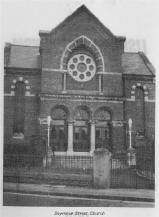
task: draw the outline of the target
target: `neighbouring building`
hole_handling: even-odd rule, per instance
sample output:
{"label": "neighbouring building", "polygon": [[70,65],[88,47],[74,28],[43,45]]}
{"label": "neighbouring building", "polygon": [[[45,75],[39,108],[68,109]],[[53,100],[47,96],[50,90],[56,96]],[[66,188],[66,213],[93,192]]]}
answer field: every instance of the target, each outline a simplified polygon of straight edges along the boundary
{"label": "neighbouring building", "polygon": [[124,43],[127,38],[120,36],[116,36],[101,23],[85,6],[81,6],[54,29],[50,31],[39,31],[40,42],[40,46],[25,46],[6,43],[4,55],[4,144],[29,144],[31,138],[36,135],[42,136],[47,138],[47,117],[51,115],[50,140],[50,147],[55,150],[55,154],[66,155],[91,155],[96,148],[103,147],[107,148],[112,152],[122,152],[128,149],[128,119],[132,118],[132,145],[135,147],[153,142],[155,134],[155,70],[143,52],[124,52]]}

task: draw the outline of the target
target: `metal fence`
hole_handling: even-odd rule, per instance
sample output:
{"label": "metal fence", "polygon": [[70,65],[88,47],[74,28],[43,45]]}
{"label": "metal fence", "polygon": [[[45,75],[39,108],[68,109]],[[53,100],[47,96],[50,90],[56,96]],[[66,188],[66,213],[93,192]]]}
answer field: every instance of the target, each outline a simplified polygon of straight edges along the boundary
{"label": "metal fence", "polygon": [[70,170],[75,172],[73,173],[80,173],[78,172],[85,173],[91,173],[93,168],[93,157],[89,156],[54,156],[52,159],[52,163],[51,167],[54,169],[58,169],[58,170],[62,169],[60,168]]}
{"label": "metal fence", "polygon": [[43,157],[38,155],[18,154],[4,154],[4,159],[3,164],[4,168],[17,168],[15,167],[22,168],[26,168],[30,169],[36,167],[42,167],[43,165]]}
{"label": "metal fence", "polygon": [[138,155],[136,152],[136,158],[132,165],[130,165],[130,161],[134,161],[134,159],[129,158],[127,154],[118,156],[112,156],[111,162],[111,187],[114,188],[126,188],[145,189],[153,189],[154,187],[154,169],[153,164],[154,166],[154,159],[153,157],[149,155],[147,156],[142,153],[142,158],[137,157]]}
{"label": "metal fence", "polygon": [[[54,179],[58,177],[57,184],[64,183],[63,180],[65,179],[70,180],[66,183],[72,184],[74,180],[77,185],[81,182],[85,183],[85,185],[89,185],[92,183],[93,167],[93,156],[53,156],[52,161],[50,166],[45,168],[43,163],[44,157],[37,155],[30,155],[4,154],[4,176],[6,181],[8,176],[9,177],[19,176],[21,180],[25,181],[29,176],[33,183],[34,182],[38,181],[42,176],[41,181],[49,183],[52,178],[52,184]],[[154,189],[154,176],[155,172],[154,167],[154,156],[152,151],[137,150],[135,162],[129,157],[128,159],[128,154],[112,155],[111,162],[111,188],[133,188]],[[129,164],[131,160],[134,164]]]}
{"label": "metal fence", "polygon": [[44,167],[44,159],[42,156],[34,155],[30,155],[4,154],[4,181],[8,182],[25,183],[40,183],[60,185],[64,185],[85,186],[90,186],[92,182],[93,160],[92,156],[86,157],[88,156],[52,156],[52,161],[50,166]]}
{"label": "metal fence", "polygon": [[137,164],[136,162],[136,167],[138,176],[143,177],[144,177],[149,180],[154,180],[155,178],[155,158],[154,145],[150,145],[148,146],[140,147],[137,149],[136,158]]}

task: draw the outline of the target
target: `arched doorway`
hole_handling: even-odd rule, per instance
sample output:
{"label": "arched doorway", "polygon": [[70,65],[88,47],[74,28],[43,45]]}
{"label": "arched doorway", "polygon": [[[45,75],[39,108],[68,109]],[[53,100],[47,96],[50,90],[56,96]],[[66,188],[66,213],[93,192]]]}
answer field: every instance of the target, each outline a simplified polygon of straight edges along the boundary
{"label": "arched doorway", "polygon": [[73,150],[76,152],[89,152],[90,150],[90,127],[89,122],[90,118],[89,109],[88,111],[87,107],[79,107],[75,110],[74,121],[75,119],[74,126],[74,132],[73,139],[74,143]]}
{"label": "arched doorway", "polygon": [[52,122],[51,126],[50,141],[50,145],[53,151],[63,152],[67,151],[68,141],[68,127],[67,123],[68,115],[67,109],[63,106],[56,106],[56,107],[52,109],[51,114]]}
{"label": "arched doorway", "polygon": [[109,112],[104,108],[99,108],[95,113],[96,128],[95,131],[95,148],[106,148],[110,150],[111,152],[111,116],[110,112]]}

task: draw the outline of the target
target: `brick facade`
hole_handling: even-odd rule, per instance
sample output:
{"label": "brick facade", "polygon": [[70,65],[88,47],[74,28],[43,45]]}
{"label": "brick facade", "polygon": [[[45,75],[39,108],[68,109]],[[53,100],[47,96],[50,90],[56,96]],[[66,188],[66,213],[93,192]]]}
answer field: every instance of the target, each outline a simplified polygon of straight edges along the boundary
{"label": "brick facade", "polygon": [[[155,133],[155,94],[154,71],[148,59],[142,53],[124,53],[124,46],[125,37],[118,37],[114,35],[84,6],[82,6],[57,27],[51,31],[40,31],[40,47],[29,47],[7,44],[5,51],[5,67],[4,90],[5,97],[4,104],[4,143],[29,143],[31,136],[36,135],[47,136],[47,128],[46,124],[40,124],[39,119],[46,123],[47,116],[51,115],[52,109],[58,107],[66,111],[66,125],[71,122],[73,127],[77,124],[78,118],[74,115],[79,112],[79,107],[86,111],[89,117],[88,124],[90,128],[90,142],[93,148],[93,140],[95,131],[92,135],[93,130],[92,123],[95,123],[95,130],[99,124],[103,122],[95,119],[95,115],[98,110],[107,111],[110,115],[110,120],[106,120],[105,126],[109,123],[110,144],[112,152],[122,152],[128,148],[128,134],[127,136],[128,119],[132,117],[133,125],[133,146],[135,146],[136,134],[141,133],[144,138],[153,141]],[[93,59],[96,65],[96,72],[93,78],[84,82],[76,80],[68,71],[67,65],[70,58],[77,54],[89,56]],[[17,81],[24,82],[26,87],[25,98],[25,109],[24,138],[19,139],[14,136],[13,127],[14,118],[15,94],[14,86]],[[137,105],[137,101],[135,97],[137,87],[143,91],[143,97],[142,111]],[[136,123],[140,121],[140,113],[144,119],[144,132],[137,131]],[[66,141],[68,144],[68,150],[71,146],[70,141]],[[136,115],[137,107],[141,111]],[[51,122],[52,128],[56,120]],[[71,136],[68,131],[68,139]],[[79,70],[86,70],[82,68]]]}

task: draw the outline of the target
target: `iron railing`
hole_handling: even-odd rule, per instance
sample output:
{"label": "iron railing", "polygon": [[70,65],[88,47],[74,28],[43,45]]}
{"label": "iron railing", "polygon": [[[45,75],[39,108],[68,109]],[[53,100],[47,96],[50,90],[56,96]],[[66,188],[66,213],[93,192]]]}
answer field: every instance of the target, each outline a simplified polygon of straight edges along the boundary
{"label": "iron railing", "polygon": [[45,161],[44,157],[37,155],[29,155],[19,154],[21,155],[13,154],[5,154],[4,157],[4,168],[24,168],[29,170],[33,168],[42,168],[45,170],[49,170],[53,172],[57,171],[58,172],[62,172],[69,171],[75,173],[91,173],[91,172],[93,168],[93,157],[91,156],[69,156],[57,155],[53,155],[51,158],[51,163],[48,167],[47,165],[48,164],[43,162]]}
{"label": "iron railing", "polygon": [[[35,173],[45,178],[44,176],[50,177],[54,174],[62,174],[61,177],[64,178],[63,174],[69,176],[71,181],[71,174],[81,175],[79,177],[79,181],[82,180],[85,175],[89,175],[89,181],[93,174],[93,156],[68,156],[56,155],[52,156],[51,166],[44,168],[44,157],[37,155],[30,155],[4,154],[4,175],[8,173],[5,171],[11,171],[9,172],[15,171],[15,175],[17,170],[20,173],[18,174],[23,175],[25,170],[25,176],[34,176]],[[136,155],[136,160],[129,158],[127,154],[117,155],[112,155],[111,162],[111,188],[133,188],[154,189],[154,160],[153,156],[151,152],[146,154],[137,152]],[[129,164],[132,160],[133,164]]]}
{"label": "iron railing", "polygon": [[41,167],[43,166],[43,157],[39,155],[22,154],[4,154],[4,159],[3,164],[4,168],[9,168],[24,167],[28,168]]}
{"label": "iron railing", "polygon": [[[114,188],[134,188],[139,189],[137,188],[146,189],[153,189],[154,187],[154,172],[153,167],[154,163],[154,159],[149,157],[149,161],[147,160],[148,158],[143,155],[142,160],[142,164],[136,156],[135,163],[134,164],[134,159],[128,158],[127,154],[124,155],[116,156],[112,156],[111,163],[111,187]],[[133,164],[130,164],[131,161],[133,161]]]}

